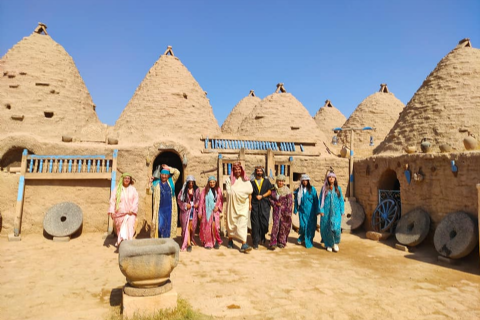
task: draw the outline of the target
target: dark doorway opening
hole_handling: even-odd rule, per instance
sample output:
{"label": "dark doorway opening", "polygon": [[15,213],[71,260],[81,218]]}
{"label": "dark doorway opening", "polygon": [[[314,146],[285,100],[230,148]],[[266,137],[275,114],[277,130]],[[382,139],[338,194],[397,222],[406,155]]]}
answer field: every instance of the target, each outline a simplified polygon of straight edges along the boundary
{"label": "dark doorway opening", "polygon": [[[0,160],[0,168],[20,167],[22,158],[23,150],[26,148],[22,147],[16,147],[16,146],[9,149]],[[27,149],[28,154],[32,154],[34,153]]]}
{"label": "dark doorway opening", "polygon": [[[175,184],[175,192],[176,198],[180,192],[182,188],[184,179],[183,174],[184,176],[183,169],[183,165],[182,161],[180,157],[177,153],[170,151],[164,151],[158,155],[154,161],[153,165],[152,174],[159,165],[165,164],[169,166],[177,169],[180,171],[180,175],[178,179]],[[180,226],[180,220],[178,215],[177,224],[177,227]],[[177,211],[179,215],[180,210],[177,203]],[[153,211],[153,196],[152,194],[152,213]]]}
{"label": "dark doorway opening", "polygon": [[388,169],[383,172],[380,178],[378,185],[378,203],[386,199],[392,199],[396,201],[398,206],[401,208],[401,206],[400,183],[398,179],[395,170]]}

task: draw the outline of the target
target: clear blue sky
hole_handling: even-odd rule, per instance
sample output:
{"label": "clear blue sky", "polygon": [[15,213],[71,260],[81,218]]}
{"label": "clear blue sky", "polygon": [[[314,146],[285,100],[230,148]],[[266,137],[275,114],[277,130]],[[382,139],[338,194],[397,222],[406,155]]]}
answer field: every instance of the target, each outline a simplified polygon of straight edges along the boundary
{"label": "clear blue sky", "polygon": [[276,83],[283,82],[287,91],[292,93],[308,110],[313,117],[327,98],[348,117],[362,100],[379,89],[379,83],[387,83],[391,92],[406,104],[436,65],[462,38],[469,37],[474,47],[480,48],[480,0],[413,0],[287,1],[283,0],[271,1],[183,0],[173,1],[102,1],[0,0],[0,56],[23,38],[31,34],[39,21],[47,24],[49,33],[54,40],[63,46],[72,57],[97,107],[97,112],[102,122],[113,125],[150,68],[169,45],[207,93],[220,126],[233,108],[252,88],[261,99],[274,92]]}

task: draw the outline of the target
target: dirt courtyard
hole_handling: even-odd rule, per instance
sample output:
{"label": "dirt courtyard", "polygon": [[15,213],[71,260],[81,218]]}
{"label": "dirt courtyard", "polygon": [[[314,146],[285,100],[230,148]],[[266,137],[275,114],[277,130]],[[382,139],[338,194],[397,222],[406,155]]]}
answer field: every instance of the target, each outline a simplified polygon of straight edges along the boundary
{"label": "dirt courtyard", "polygon": [[[375,242],[364,238],[364,232],[343,235],[339,253],[329,253],[320,246],[318,232],[315,239],[315,247],[308,250],[294,244],[296,234],[292,231],[287,248],[272,252],[263,247],[246,255],[222,246],[218,251],[194,247],[191,253],[181,252],[179,265],[172,273],[171,279],[180,297],[190,302],[194,309],[219,319],[460,319],[480,319],[480,270],[478,250],[456,265],[437,263],[437,255],[432,244],[422,244],[413,254],[394,249],[394,238],[384,242]],[[104,319],[121,304],[121,288],[126,282],[118,267],[118,257],[110,239],[105,241],[100,233],[85,233],[67,243],[52,242],[41,235],[24,235],[21,242],[8,242],[4,234],[0,239],[0,320],[18,319]]]}

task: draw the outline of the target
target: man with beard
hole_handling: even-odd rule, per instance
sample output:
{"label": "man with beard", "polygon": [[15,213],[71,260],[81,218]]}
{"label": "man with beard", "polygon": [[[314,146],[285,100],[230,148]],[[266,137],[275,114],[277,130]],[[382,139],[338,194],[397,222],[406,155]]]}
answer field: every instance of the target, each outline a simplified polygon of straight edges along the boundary
{"label": "man with beard", "polygon": [[258,249],[259,243],[265,244],[266,240],[265,235],[267,234],[268,230],[270,211],[270,202],[269,197],[271,194],[272,185],[268,179],[265,179],[265,174],[263,166],[255,166],[255,177],[251,182],[253,189],[250,206],[251,214],[252,240],[254,249]]}

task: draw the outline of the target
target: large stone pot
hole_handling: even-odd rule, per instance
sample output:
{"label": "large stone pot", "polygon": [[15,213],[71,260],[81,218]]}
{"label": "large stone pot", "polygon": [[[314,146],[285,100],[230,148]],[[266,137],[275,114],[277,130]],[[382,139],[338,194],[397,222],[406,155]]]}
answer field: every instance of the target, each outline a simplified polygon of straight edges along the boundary
{"label": "large stone pot", "polygon": [[420,145],[421,147],[421,149],[423,153],[426,153],[430,152],[431,147],[431,143],[426,139],[428,138],[423,138]]}
{"label": "large stone pot", "polygon": [[475,150],[477,147],[478,143],[474,136],[470,135],[464,139],[463,142],[466,150]]}
{"label": "large stone pot", "polygon": [[148,288],[160,286],[164,284],[169,280],[171,271],[177,266],[179,258],[179,245],[172,239],[135,239],[133,240],[127,240],[122,242],[119,249],[119,266],[121,271],[125,276],[128,283],[134,287],[143,288]]}

